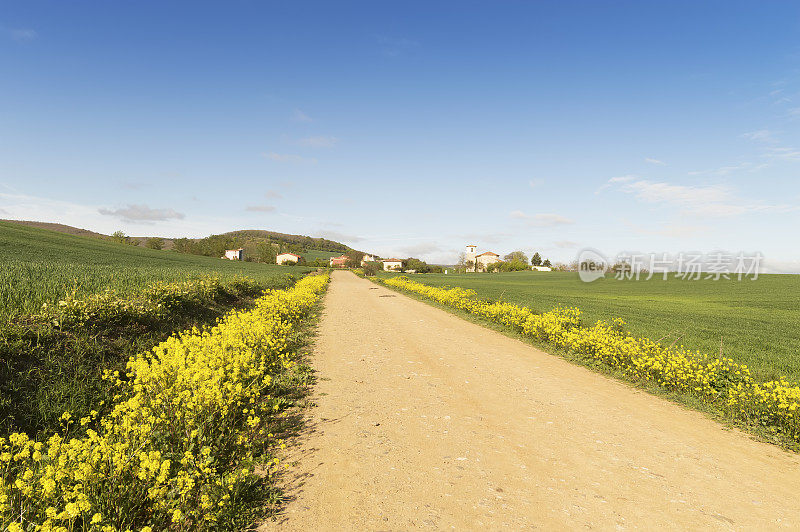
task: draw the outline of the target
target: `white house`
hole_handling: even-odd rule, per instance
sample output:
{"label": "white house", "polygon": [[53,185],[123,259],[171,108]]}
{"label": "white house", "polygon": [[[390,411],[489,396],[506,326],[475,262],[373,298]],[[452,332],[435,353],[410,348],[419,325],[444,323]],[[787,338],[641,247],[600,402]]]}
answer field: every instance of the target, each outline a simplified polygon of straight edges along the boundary
{"label": "white house", "polygon": [[365,254],[362,258],[361,263],[360,263],[362,267],[364,267],[366,263],[375,261],[375,257],[371,255],[367,254]]}
{"label": "white house", "polygon": [[382,261],[383,265],[383,269],[386,271],[396,271],[402,268],[402,259],[387,259]]}
{"label": "white house", "polygon": [[477,245],[467,245],[465,252],[465,261],[472,264],[468,265],[466,271],[471,272],[482,271],[486,271],[487,266],[492,263],[501,262],[501,260],[498,254],[491,252],[485,252],[480,254],[476,254]]}
{"label": "white house", "polygon": [[224,259],[233,260],[243,260],[243,247],[238,249],[233,249],[225,251]]}
{"label": "white house", "polygon": [[551,267],[541,266],[533,266],[530,268],[534,271],[552,271],[552,269]]}
{"label": "white house", "polygon": [[301,256],[291,253],[282,253],[277,255],[276,260],[277,265],[293,264],[297,264],[300,260]]}
{"label": "white house", "polygon": [[476,268],[480,271],[486,271],[488,265],[493,263],[502,262],[499,255],[495,253],[491,252],[485,252],[476,256]]}

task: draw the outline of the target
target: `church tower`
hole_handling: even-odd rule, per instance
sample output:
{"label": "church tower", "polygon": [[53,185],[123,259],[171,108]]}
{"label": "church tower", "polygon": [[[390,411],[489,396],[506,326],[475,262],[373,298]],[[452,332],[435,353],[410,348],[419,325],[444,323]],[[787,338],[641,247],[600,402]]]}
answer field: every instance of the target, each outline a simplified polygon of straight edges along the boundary
{"label": "church tower", "polygon": [[470,268],[466,271],[475,271],[476,261],[476,251],[477,245],[467,245],[465,251],[465,262],[472,262],[472,268]]}

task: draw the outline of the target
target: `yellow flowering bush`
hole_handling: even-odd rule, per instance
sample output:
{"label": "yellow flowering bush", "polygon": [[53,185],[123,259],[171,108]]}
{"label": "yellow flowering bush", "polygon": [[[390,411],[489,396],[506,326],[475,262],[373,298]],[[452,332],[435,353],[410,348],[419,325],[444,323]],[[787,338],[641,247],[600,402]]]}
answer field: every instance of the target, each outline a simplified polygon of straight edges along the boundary
{"label": "yellow flowering bush", "polygon": [[0,488],[0,517],[7,530],[67,531],[78,530],[115,531],[213,529],[220,520],[230,518],[245,491],[258,480],[253,470],[256,457],[271,441],[266,422],[278,412],[285,399],[273,397],[273,378],[293,365],[292,350],[298,328],[325,290],[327,275],[306,276],[288,290],[267,291],[252,310],[232,312],[208,330],[193,329],[171,337],[150,351],[129,359],[126,374],[108,373],[116,392],[113,409],[106,416],[92,415],[76,421],[66,412],[62,420],[85,427],[82,436],[68,439],[57,433],[45,441],[33,441],[24,433],[15,433],[0,439],[0,467],[3,473]]}
{"label": "yellow flowering bush", "polygon": [[625,332],[623,320],[600,321],[589,327],[581,325],[580,310],[576,308],[559,308],[539,314],[526,307],[504,302],[491,302],[479,299],[474,291],[456,287],[430,287],[402,276],[381,280],[387,285],[417,294],[447,306],[463,310],[486,319],[511,327],[526,335],[570,351],[619,371],[626,377],[636,381],[651,383],[667,389],[688,393],[718,406],[728,415],[745,423],[764,426],[796,443],[800,443],[800,419],[797,411],[800,406],[800,384],[783,379],[762,383],[755,382],[746,365],[740,364],[729,358],[713,356],[681,347],[666,347],[646,338],[637,338]]}

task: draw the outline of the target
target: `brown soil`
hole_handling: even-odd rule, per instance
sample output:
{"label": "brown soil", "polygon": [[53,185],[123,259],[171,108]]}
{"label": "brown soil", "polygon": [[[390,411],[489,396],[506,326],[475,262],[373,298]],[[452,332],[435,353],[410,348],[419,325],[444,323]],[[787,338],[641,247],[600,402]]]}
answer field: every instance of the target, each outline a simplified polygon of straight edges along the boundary
{"label": "brown soil", "polygon": [[724,427],[702,415],[603,376],[345,272],[336,272],[327,297],[313,362],[319,376],[307,432],[287,451],[286,463],[297,462],[284,476],[289,500],[280,516],[262,525],[262,530],[351,530],[462,529],[595,528],[742,529],[800,528],[800,460],[797,456]]}

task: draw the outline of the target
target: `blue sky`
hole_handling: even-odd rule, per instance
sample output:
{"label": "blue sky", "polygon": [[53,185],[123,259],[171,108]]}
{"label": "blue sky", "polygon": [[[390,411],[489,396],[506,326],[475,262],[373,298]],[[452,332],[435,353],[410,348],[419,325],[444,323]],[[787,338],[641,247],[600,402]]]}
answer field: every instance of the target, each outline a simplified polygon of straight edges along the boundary
{"label": "blue sky", "polygon": [[611,255],[623,250],[674,252],[698,250],[761,251],[775,269],[800,271],[796,233],[800,219],[800,7],[793,2],[232,2],[3,2],[0,15],[0,217],[61,222],[108,233],[120,228],[131,235],[200,236],[248,227],[329,237],[381,255],[417,256],[435,262],[452,262],[467,242],[503,254],[515,249],[538,250],[554,260],[571,261],[582,247],[591,246]]}

